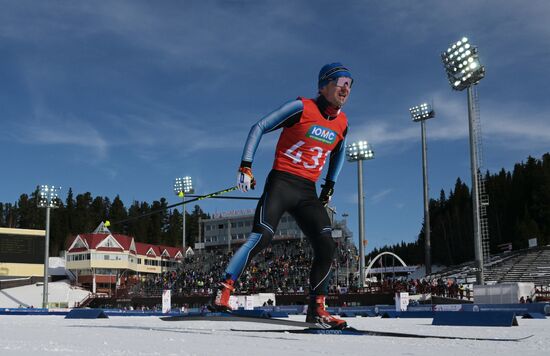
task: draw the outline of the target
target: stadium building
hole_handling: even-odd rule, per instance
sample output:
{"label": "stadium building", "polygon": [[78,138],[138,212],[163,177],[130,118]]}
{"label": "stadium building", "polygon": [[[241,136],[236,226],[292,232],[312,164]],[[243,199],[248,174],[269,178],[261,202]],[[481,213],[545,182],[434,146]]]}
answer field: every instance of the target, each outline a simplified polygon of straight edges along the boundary
{"label": "stadium building", "polygon": [[[244,243],[252,230],[255,210],[239,210],[213,214],[210,219],[202,219],[201,221],[204,233],[201,243],[196,244],[195,248],[208,250],[215,249],[219,249],[225,247],[229,250]],[[295,239],[303,240],[305,236],[292,216],[288,213],[284,213],[280,221],[274,236],[274,241],[282,240]],[[345,220],[333,223],[333,237],[351,239],[352,233],[347,227]],[[334,220],[333,214],[329,210],[329,216]]]}

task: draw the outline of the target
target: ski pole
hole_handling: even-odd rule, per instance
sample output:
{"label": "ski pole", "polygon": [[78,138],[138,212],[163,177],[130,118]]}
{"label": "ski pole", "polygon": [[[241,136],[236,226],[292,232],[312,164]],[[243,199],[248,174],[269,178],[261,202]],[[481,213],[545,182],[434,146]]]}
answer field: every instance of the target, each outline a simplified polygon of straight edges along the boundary
{"label": "ski pole", "polygon": [[223,194],[236,190],[239,187],[234,186],[229,188],[208,194],[200,196],[184,201],[164,207],[164,208],[149,212],[138,216],[125,219],[114,222],[107,220],[104,222],[104,226],[108,227],[112,225],[118,224],[134,220],[155,214],[174,207],[187,204],[192,202],[214,197]]}

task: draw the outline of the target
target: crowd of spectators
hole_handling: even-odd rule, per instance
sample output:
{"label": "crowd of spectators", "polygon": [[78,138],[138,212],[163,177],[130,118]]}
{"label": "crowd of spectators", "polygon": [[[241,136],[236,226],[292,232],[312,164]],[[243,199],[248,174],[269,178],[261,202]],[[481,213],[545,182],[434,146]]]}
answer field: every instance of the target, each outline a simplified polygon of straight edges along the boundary
{"label": "crowd of spectators", "polygon": [[427,280],[429,279],[421,279],[387,278],[380,282],[367,283],[367,289],[372,292],[378,291],[381,292],[407,292],[411,295],[422,294],[427,294],[456,299],[464,299],[468,300],[472,299],[472,291],[469,286],[457,283],[457,281],[453,278],[442,278]]}
{"label": "crowd of spectators", "polygon": [[[237,287],[240,293],[257,293],[261,292],[290,293],[308,293],[309,273],[312,257],[312,250],[307,240],[286,240],[276,242],[261,252],[255,257],[239,279]],[[135,295],[159,295],[163,289],[171,289],[173,294],[196,295],[210,295],[223,275],[225,268],[235,251],[219,250],[198,253],[185,259],[179,269],[158,275],[143,276],[128,280],[129,292]],[[342,282],[348,270],[353,270],[355,258],[352,250],[342,246],[338,251],[334,264],[348,268],[336,268],[330,286],[331,292],[336,292],[340,289],[335,277],[339,274]]]}
{"label": "crowd of spectators", "polygon": [[[268,292],[280,294],[308,294],[309,274],[312,257],[312,250],[307,240],[286,240],[276,242],[258,254],[251,262],[238,281],[237,288],[241,294]],[[174,295],[210,295],[223,275],[225,269],[234,252],[223,249],[198,253],[192,256],[186,257],[179,269],[161,274],[137,277],[128,280],[129,293],[133,295],[160,295],[164,289],[170,289]],[[357,251],[344,244],[339,244],[333,267],[335,272],[331,280],[329,290],[331,294],[360,292],[369,293],[384,293],[407,292],[412,295],[419,294],[428,294],[445,297],[470,300],[472,296],[469,287],[458,283],[453,279],[409,279],[402,277],[388,276],[376,282],[367,282],[365,288],[359,288],[357,273],[349,273],[357,270]]]}

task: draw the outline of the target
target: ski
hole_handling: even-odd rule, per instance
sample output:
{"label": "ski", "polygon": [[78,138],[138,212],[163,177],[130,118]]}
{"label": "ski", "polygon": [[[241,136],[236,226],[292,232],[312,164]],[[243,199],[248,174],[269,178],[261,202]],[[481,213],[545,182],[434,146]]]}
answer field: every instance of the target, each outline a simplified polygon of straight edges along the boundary
{"label": "ski", "polygon": [[324,329],[316,328],[294,329],[275,329],[269,330],[265,329],[261,330],[231,329],[231,331],[242,332],[280,333],[301,334],[341,335],[354,335],[377,336],[409,338],[430,338],[456,340],[485,341],[504,341],[515,342],[527,339],[533,336],[533,335],[517,338],[494,338],[472,337],[450,336],[433,335],[409,333],[392,332],[382,331],[364,330],[356,329],[352,327],[348,327],[343,329]]}
{"label": "ski", "polygon": [[225,312],[211,312],[209,313],[201,313],[172,316],[163,317],[159,318],[164,321],[217,321],[240,322],[248,322],[268,324],[276,325],[291,326],[306,328],[319,328],[318,324],[291,320],[269,318],[269,314],[247,315]]}
{"label": "ski", "polygon": [[307,334],[342,335],[354,335],[377,336],[408,338],[428,338],[458,340],[485,341],[504,341],[515,342],[527,339],[534,335],[518,338],[493,338],[471,337],[433,335],[384,331],[364,330],[356,329],[352,327],[347,327],[343,329],[329,329],[323,328],[314,323],[291,320],[287,320],[271,318],[268,313],[255,314],[242,314],[226,312],[209,312],[207,313],[195,313],[173,316],[161,317],[160,319],[164,321],[216,321],[239,322],[247,322],[297,327],[301,329],[262,329],[258,330],[244,329],[231,329],[231,331],[245,332],[276,333]]}

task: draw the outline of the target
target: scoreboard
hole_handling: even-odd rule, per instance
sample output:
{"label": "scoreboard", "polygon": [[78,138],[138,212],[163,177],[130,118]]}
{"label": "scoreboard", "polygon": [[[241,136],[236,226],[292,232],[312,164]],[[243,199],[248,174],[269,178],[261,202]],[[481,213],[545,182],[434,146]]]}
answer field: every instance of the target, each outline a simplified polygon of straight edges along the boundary
{"label": "scoreboard", "polygon": [[0,228],[0,263],[13,263],[36,264],[42,264],[44,261],[44,255],[45,239],[43,230],[34,230],[14,229]]}

